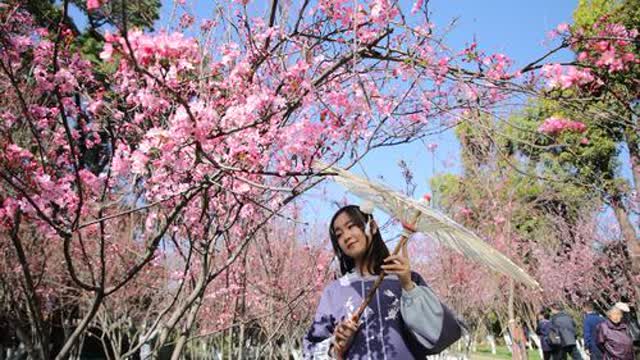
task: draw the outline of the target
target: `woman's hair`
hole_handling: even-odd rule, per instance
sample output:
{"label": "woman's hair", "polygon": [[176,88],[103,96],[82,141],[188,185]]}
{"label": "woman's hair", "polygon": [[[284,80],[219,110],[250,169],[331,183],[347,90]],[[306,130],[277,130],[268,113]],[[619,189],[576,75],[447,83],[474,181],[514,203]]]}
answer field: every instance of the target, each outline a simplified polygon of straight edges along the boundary
{"label": "woman's hair", "polygon": [[[341,213],[346,213],[354,224],[360,228],[363,232],[367,233],[366,228],[368,222],[373,220],[373,216],[362,212],[358,206],[354,205],[348,205],[341,208],[335,213],[330,222],[329,231],[334,251],[339,260],[340,266],[340,270],[343,275],[352,271],[355,267],[355,263],[354,259],[344,254],[338,243],[338,236],[336,236],[333,226],[336,219]],[[389,251],[381,236],[379,229],[371,235],[371,240],[368,245],[365,256],[368,266],[368,271],[372,274],[381,274],[381,269],[384,259],[390,255]]]}

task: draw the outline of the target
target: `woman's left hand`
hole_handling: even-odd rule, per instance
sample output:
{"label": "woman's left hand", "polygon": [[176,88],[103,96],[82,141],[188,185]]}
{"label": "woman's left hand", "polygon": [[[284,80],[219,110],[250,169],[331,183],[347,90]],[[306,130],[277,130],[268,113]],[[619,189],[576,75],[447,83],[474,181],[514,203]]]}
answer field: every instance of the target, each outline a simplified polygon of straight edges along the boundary
{"label": "woman's left hand", "polygon": [[407,250],[407,242],[405,242],[401,250],[401,254],[397,255],[392,255],[384,259],[385,264],[380,267],[388,274],[396,274],[400,280],[402,288],[407,291],[411,290],[415,285],[411,279],[411,268]]}

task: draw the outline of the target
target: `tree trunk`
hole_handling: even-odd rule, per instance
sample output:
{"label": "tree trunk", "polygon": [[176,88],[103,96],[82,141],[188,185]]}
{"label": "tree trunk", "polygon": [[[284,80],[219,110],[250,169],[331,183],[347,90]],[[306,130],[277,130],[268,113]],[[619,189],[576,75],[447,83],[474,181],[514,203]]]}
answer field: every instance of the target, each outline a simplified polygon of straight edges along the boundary
{"label": "tree trunk", "polygon": [[509,335],[511,339],[511,347],[512,359],[516,360],[520,360],[517,341],[514,335],[515,326],[514,328],[513,324],[515,323],[514,308],[514,283],[513,279],[510,279],[509,286],[508,311],[508,329]]}
{"label": "tree trunk", "polygon": [[631,277],[633,284],[632,284],[635,292],[636,308],[640,310],[640,243],[638,240],[636,232],[629,218],[629,215],[620,198],[617,196],[610,202],[620,227],[622,235],[624,239],[631,262]]}
{"label": "tree trunk", "polygon": [[[638,135],[636,126],[625,130],[625,138],[629,152],[631,170],[634,182],[633,186],[635,197],[637,197],[631,201],[640,201],[640,195],[638,191],[640,188],[640,135]],[[636,236],[635,231],[632,232],[635,238],[633,245],[628,247],[632,263],[632,276],[634,283],[634,289],[636,296],[636,313],[640,316],[640,249],[640,245]],[[631,230],[634,230],[632,225],[629,224]],[[637,124],[635,120],[633,124]]]}
{"label": "tree trunk", "polygon": [[28,342],[24,342],[30,355],[45,360],[49,358],[49,342],[48,333],[45,327],[41,310],[41,305],[39,301],[34,280],[29,265],[26,253],[19,235],[19,231],[21,220],[21,211],[15,213],[15,220],[10,235],[18,260],[23,277],[22,281],[23,289],[27,297],[27,313],[29,321],[31,337]]}
{"label": "tree trunk", "polygon": [[93,320],[99,308],[102,303],[104,294],[100,292],[96,293],[91,306],[89,310],[82,320],[78,325],[71,335],[66,341],[62,349],[57,355],[55,359],[60,360],[67,359],[74,347],[82,336],[92,320]]}
{"label": "tree trunk", "polygon": [[230,360],[232,358],[233,358],[234,347],[233,345],[234,331],[233,327],[230,327],[228,331],[229,331],[228,340],[228,350]]}
{"label": "tree trunk", "polygon": [[191,330],[195,322],[196,316],[199,310],[201,303],[200,298],[193,306],[190,310],[186,320],[186,323],[183,331],[180,336],[176,342],[174,349],[172,353],[171,360],[176,360],[180,359],[180,356],[191,332]]}
{"label": "tree trunk", "polygon": [[240,325],[240,327],[239,342],[238,340],[239,345],[237,359],[239,360],[243,360],[244,347],[245,335],[245,327],[244,323]]}
{"label": "tree trunk", "polygon": [[634,188],[637,192],[640,186],[640,137],[637,133],[635,126],[632,130],[631,128],[625,131],[625,140],[627,144],[630,159],[630,163],[634,184]]}
{"label": "tree trunk", "polygon": [[166,344],[172,331],[185,314],[193,308],[199,308],[202,297],[206,288],[206,280],[202,274],[198,279],[198,281],[188,297],[173,313],[171,317],[163,324],[157,341],[154,346],[153,353],[153,359],[159,359],[159,353]]}
{"label": "tree trunk", "polygon": [[511,337],[512,349],[512,360],[527,360],[528,357],[525,338],[521,322],[516,320],[514,307],[515,297],[515,287],[514,280],[510,279],[509,293],[508,314],[509,317],[508,326],[509,333]]}
{"label": "tree trunk", "polygon": [[489,334],[488,336],[487,334],[487,339],[490,345],[492,355],[496,355],[497,354],[495,337],[493,334]]}

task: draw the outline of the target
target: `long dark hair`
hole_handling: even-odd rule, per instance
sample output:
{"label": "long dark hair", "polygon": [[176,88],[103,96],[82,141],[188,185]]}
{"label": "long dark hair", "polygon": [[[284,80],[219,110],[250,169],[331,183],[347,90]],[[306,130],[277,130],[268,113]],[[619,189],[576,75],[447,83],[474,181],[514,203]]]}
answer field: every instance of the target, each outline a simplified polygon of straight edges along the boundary
{"label": "long dark hair", "polygon": [[[338,258],[340,263],[340,270],[343,275],[352,271],[355,267],[355,263],[354,259],[344,254],[338,243],[338,238],[335,233],[333,226],[336,219],[341,213],[346,213],[354,224],[360,228],[364,233],[368,221],[373,221],[373,216],[362,212],[358,206],[354,205],[348,205],[341,208],[335,213],[330,222],[329,229],[330,236],[334,251]],[[380,232],[378,229],[371,237],[371,241],[369,242],[365,256],[368,266],[367,270],[372,274],[381,274],[381,269],[384,259],[390,255],[389,251],[381,236]]]}

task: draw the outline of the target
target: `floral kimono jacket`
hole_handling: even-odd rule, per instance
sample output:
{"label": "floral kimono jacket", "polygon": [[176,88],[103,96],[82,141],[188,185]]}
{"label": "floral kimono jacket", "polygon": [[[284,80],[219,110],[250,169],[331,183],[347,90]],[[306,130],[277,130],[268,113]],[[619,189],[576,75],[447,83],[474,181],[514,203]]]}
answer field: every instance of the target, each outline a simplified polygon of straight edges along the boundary
{"label": "floral kimono jacket", "polygon": [[[412,279],[416,285],[413,289],[407,292],[402,289],[398,278],[394,275],[386,276],[368,307],[364,310],[358,330],[346,355],[346,359],[424,359],[427,355],[439,353],[461,337],[461,327],[453,314],[436,296],[417,273],[412,273]],[[303,341],[304,359],[328,359],[333,332],[338,323],[353,314],[365,297],[368,291],[373,285],[377,276],[361,276],[356,272],[352,272],[331,283],[324,289],[311,327]]]}

